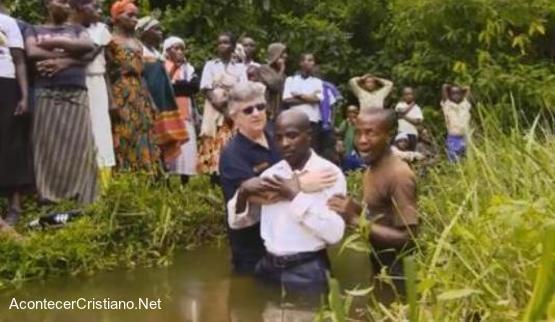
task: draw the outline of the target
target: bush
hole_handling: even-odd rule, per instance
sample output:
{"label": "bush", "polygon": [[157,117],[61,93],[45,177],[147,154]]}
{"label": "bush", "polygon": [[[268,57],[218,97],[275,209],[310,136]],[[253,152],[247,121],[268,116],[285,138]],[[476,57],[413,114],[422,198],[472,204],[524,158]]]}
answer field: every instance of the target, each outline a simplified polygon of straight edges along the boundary
{"label": "bush", "polygon": [[[165,265],[170,264],[175,248],[183,249],[214,240],[224,235],[224,215],[223,202],[219,192],[212,189],[207,178],[199,178],[192,181],[186,188],[176,187],[171,188],[161,183],[153,183],[146,177],[128,174],[122,174],[117,176],[104,197],[94,204],[85,209],[85,216],[61,229],[25,233],[25,240],[19,241],[9,239],[0,241],[0,287],[33,278],[38,278],[53,274],[67,274],[90,273],[102,269],[108,269],[120,266],[131,267],[138,265]],[[56,208],[66,210],[75,205],[65,204]],[[38,214],[30,213],[29,218]]]}

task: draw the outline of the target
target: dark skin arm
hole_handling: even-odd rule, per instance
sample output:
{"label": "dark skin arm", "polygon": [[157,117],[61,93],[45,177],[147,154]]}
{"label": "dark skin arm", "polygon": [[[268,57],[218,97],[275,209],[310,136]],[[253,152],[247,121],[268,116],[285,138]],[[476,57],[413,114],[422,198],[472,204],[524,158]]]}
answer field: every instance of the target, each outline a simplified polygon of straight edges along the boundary
{"label": "dark skin arm", "polygon": [[472,103],[474,103],[474,98],[472,94],[470,86],[463,86],[462,88],[465,93],[465,98]]}
{"label": "dark skin arm", "polygon": [[267,179],[258,177],[254,177],[243,182],[238,189],[236,207],[236,212],[241,213],[245,211],[249,202],[257,203],[262,204],[274,201],[278,197],[276,193],[276,189],[270,185]]}
{"label": "dark skin arm", "polygon": [[[113,117],[117,117],[117,113],[113,113],[113,111],[117,110],[117,106],[114,106],[114,101],[112,91],[111,81],[108,73],[107,71],[104,78],[106,83],[108,95],[109,105],[108,105],[111,112],[111,116]],[[113,61],[112,53],[108,50],[106,50],[104,54],[107,62]]]}
{"label": "dark skin arm", "polygon": [[86,66],[87,62],[83,60],[72,58],[59,58],[55,59],[49,59],[41,61],[37,63],[37,69],[40,74],[47,77],[51,77],[63,70],[73,66]]}
{"label": "dark skin arm", "polygon": [[68,55],[81,57],[94,51],[96,46],[94,44],[86,35],[85,33],[82,33],[80,37],[76,39],[64,37],[54,37],[42,40],[37,45],[42,48],[48,50],[61,49],[70,54]]}
{"label": "dark skin arm", "polygon": [[17,115],[21,115],[28,112],[28,85],[27,72],[25,60],[25,52],[21,49],[11,48],[10,51],[14,62],[17,81],[20,88],[21,93],[21,97],[19,101],[14,114]]}
{"label": "dark skin arm", "polygon": [[443,84],[442,89],[442,101],[445,101],[449,99],[449,93],[450,85],[448,84]]}
{"label": "dark skin arm", "polygon": [[62,58],[68,57],[68,54],[63,52],[56,52],[48,50],[38,46],[37,39],[33,36],[27,37],[26,41],[26,45],[27,57],[33,61],[37,61],[49,59]]}
{"label": "dark skin arm", "polygon": [[236,210],[239,214],[246,209],[247,203],[267,204],[271,204],[281,200],[293,200],[300,192],[311,193],[318,192],[330,187],[337,181],[337,174],[332,170],[324,170],[315,172],[306,172],[288,179],[278,176],[261,178],[257,177],[244,181],[239,188],[236,206]]}
{"label": "dark skin arm", "polygon": [[412,118],[406,115],[405,115],[401,117],[408,122],[416,126],[420,125],[422,122],[422,120],[417,118]]}
{"label": "dark skin arm", "polygon": [[370,236],[369,237],[370,243],[374,246],[381,248],[390,248],[401,249],[405,247],[411,243],[413,234],[412,232],[415,228],[411,227],[411,229],[405,229],[390,227],[382,225],[375,223],[374,222],[371,226]]}
{"label": "dark skin arm", "polygon": [[79,58],[87,63],[89,63],[93,61],[102,51],[103,48],[104,47],[95,45],[94,48],[94,50],[89,52]]}
{"label": "dark skin arm", "polygon": [[320,98],[315,94],[293,94],[293,97],[284,100],[283,103],[290,107],[297,106],[295,105],[310,104],[316,104],[320,103]]}
{"label": "dark skin arm", "polygon": [[[400,249],[412,242],[412,237],[415,231],[415,227],[410,227],[410,229],[385,226],[377,223],[372,223],[369,240],[372,245],[381,248],[391,248]],[[330,209],[337,212],[344,218],[345,222],[351,225],[355,225],[363,209],[360,204],[351,198],[345,196],[338,195],[331,197],[328,203]]]}

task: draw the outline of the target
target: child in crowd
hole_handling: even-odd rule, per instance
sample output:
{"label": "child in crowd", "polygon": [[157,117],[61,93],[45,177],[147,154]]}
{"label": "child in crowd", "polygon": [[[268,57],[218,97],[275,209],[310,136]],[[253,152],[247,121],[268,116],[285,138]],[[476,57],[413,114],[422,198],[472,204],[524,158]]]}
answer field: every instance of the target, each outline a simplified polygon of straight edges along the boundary
{"label": "child in crowd", "polygon": [[349,82],[349,86],[354,94],[359,100],[361,113],[375,109],[383,109],[384,107],[385,100],[389,95],[393,87],[394,83],[388,79],[379,78],[369,74],[364,75],[364,76],[352,78]]}
{"label": "child in crowd", "polygon": [[456,85],[443,84],[441,107],[445,118],[447,130],[447,137],[446,144],[448,159],[452,162],[457,162],[465,155],[466,149],[466,141],[469,133],[471,104],[468,99],[470,92],[470,88]]}
{"label": "child in crowd", "polygon": [[[411,87],[404,87],[402,91],[402,100],[394,107],[398,117],[398,137],[406,138],[406,142],[399,143],[403,146],[403,150],[415,151],[418,140],[418,127],[423,121],[423,114],[421,108],[415,103],[415,90]],[[396,142],[399,140],[396,137]]]}
{"label": "child in crowd", "polygon": [[344,144],[345,150],[345,155],[349,155],[353,150],[354,146],[355,122],[358,115],[358,107],[354,105],[351,105],[347,107],[345,120],[341,123],[338,129],[336,130],[338,135],[342,138]]}
{"label": "child in crowd", "polygon": [[405,133],[401,133],[396,136],[394,145],[391,147],[393,153],[403,160],[410,163],[423,160],[426,157],[422,153],[409,149],[410,143],[409,136]]}

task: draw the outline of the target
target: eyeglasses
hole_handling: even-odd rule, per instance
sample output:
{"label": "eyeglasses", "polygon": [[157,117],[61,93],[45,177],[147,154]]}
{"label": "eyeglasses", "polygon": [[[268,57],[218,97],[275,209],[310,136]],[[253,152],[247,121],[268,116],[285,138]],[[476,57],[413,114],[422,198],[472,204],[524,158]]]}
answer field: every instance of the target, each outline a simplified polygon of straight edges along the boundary
{"label": "eyeglasses", "polygon": [[266,108],[266,104],[264,103],[260,103],[260,104],[248,106],[241,111],[246,115],[251,115],[254,111],[254,109],[258,110],[260,112],[264,111]]}

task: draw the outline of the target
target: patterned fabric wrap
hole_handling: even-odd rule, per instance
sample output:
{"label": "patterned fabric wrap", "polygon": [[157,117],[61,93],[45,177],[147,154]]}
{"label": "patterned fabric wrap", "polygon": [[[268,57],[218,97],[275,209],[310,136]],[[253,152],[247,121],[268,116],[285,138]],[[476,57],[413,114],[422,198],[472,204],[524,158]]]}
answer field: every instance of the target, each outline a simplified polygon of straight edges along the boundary
{"label": "patterned fabric wrap", "polygon": [[98,172],[93,134],[91,126],[88,95],[86,90],[74,89],[50,88],[52,89],[38,89],[36,110],[33,119],[33,127],[32,131],[33,139],[34,163],[37,190],[41,198],[52,202],[56,202],[66,199],[73,199],[82,204],[88,204],[94,202],[98,194],[98,184],[97,180]]}
{"label": "patterned fabric wrap", "polygon": [[156,141],[162,150],[165,162],[175,160],[181,152],[181,145],[189,140],[189,136],[184,124],[180,112],[177,110],[167,111],[159,112],[156,116],[154,127],[154,132]]}
{"label": "patterned fabric wrap", "polygon": [[158,111],[155,117],[154,130],[155,139],[162,152],[163,158],[166,163],[175,160],[181,152],[181,145],[185,143],[189,138],[185,125],[182,120],[176,103],[171,82],[162,61],[157,60],[153,61],[147,61],[145,64],[144,76],[155,105]]}

